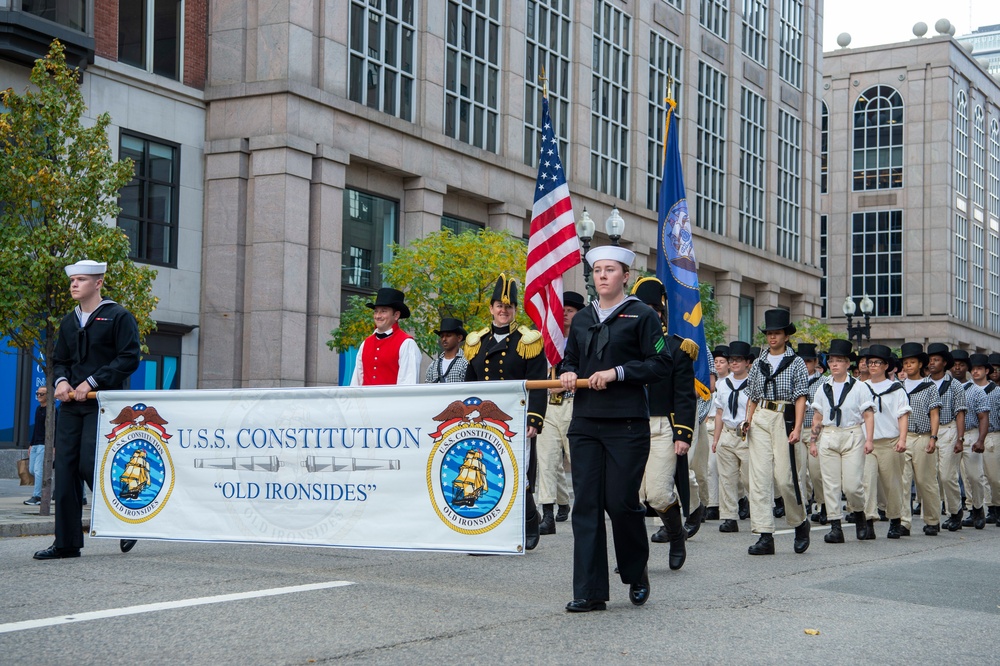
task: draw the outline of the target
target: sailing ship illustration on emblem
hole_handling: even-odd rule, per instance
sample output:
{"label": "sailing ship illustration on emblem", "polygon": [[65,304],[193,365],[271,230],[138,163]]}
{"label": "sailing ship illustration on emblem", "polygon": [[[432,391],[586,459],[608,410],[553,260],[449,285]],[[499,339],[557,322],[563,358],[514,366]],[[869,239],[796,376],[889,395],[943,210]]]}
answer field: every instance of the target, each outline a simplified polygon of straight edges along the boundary
{"label": "sailing ship illustration on emblem", "polygon": [[145,449],[137,449],[132,455],[124,471],[119,478],[120,484],[119,496],[123,499],[138,499],[139,495],[150,485],[149,463],[146,458],[147,454]]}
{"label": "sailing ship illustration on emblem", "polygon": [[453,492],[452,505],[457,506],[463,506],[472,507],[483,494],[489,491],[487,472],[486,468],[482,461],[483,453],[481,449],[472,449],[467,452],[458,474],[453,483]]}
{"label": "sailing ship illustration on emblem", "polygon": [[697,274],[697,265],[693,243],[693,233],[685,199],[676,203],[669,211],[664,228],[663,246],[667,253],[669,263],[684,271]]}

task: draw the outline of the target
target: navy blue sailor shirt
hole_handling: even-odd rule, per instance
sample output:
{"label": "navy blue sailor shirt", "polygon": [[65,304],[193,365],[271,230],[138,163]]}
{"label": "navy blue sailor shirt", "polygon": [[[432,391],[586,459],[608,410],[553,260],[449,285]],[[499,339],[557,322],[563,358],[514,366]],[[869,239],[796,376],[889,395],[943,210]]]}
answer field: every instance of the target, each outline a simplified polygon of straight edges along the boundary
{"label": "navy blue sailor shirt", "polygon": [[609,419],[649,418],[649,404],[646,386],[671,377],[672,362],[659,319],[654,311],[636,298],[629,296],[602,323],[599,319],[596,300],[575,316],[568,336],[563,362],[563,372],[575,372],[582,380],[602,370],[614,369],[618,377],[602,391],[584,389],[577,392],[574,399],[573,417]]}

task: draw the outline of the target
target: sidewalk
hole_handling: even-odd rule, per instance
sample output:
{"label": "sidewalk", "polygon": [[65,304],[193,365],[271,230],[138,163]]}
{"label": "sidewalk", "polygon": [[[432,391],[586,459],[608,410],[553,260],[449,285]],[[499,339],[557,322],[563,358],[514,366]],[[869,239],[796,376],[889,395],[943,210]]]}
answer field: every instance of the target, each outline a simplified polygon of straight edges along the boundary
{"label": "sidewalk", "polygon": [[[29,498],[32,492],[32,486],[20,486],[18,479],[0,479],[0,538],[8,537],[54,535],[54,505],[51,516],[39,516],[40,507],[24,505],[23,501]],[[90,511],[90,505],[84,508],[83,525],[84,531],[89,531]],[[88,501],[92,499],[92,493],[87,489]]]}

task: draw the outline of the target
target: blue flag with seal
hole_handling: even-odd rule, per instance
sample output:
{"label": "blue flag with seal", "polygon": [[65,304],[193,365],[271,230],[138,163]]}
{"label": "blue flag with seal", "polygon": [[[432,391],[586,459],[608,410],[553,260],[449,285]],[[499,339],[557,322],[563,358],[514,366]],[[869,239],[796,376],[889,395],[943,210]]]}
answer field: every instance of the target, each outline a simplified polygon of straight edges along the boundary
{"label": "blue flag with seal", "polygon": [[707,350],[691,221],[689,217],[678,142],[679,127],[674,127],[675,100],[668,98],[662,183],[658,203],[657,277],[664,284],[668,301],[668,332],[693,340],[698,345],[699,353],[694,365],[696,388],[701,397],[709,399],[710,375]]}

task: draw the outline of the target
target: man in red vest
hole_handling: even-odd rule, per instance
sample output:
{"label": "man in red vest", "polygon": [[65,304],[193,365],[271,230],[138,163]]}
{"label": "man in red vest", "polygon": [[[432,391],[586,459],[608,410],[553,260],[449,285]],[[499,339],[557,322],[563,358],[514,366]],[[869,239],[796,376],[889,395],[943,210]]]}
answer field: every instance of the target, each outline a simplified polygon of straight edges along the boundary
{"label": "man in red vest", "polygon": [[404,301],[404,292],[391,288],[378,289],[375,301],[366,305],[373,310],[373,318],[376,329],[362,344],[359,350],[350,386],[359,386],[417,384],[420,361],[420,352],[413,338],[399,327],[398,320],[410,317],[410,312]]}

